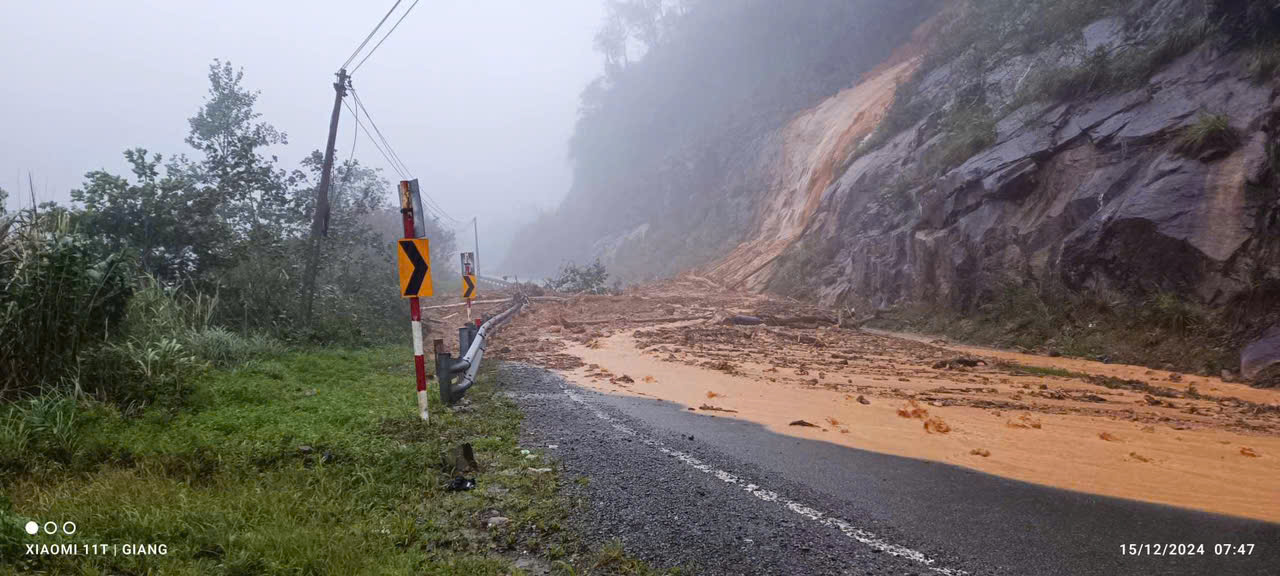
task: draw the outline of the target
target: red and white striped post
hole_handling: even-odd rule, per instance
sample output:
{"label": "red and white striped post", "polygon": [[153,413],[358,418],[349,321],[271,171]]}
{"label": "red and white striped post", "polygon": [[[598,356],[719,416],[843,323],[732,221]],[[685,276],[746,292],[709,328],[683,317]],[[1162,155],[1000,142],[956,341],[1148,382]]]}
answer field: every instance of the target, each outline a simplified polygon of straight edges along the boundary
{"label": "red and white striped post", "polygon": [[[419,298],[415,296],[409,299],[410,305],[411,326],[413,342],[414,363],[417,391],[417,399],[421,418],[424,422],[429,421],[427,384],[423,346],[423,339]],[[412,238],[416,237],[410,182],[403,179],[400,183],[402,203],[403,230],[405,238]]]}

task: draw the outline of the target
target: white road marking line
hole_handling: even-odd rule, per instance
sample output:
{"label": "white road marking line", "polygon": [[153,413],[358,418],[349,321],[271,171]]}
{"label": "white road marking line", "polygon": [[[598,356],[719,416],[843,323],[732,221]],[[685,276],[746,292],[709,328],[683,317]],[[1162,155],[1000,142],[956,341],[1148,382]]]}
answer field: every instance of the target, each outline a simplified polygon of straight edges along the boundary
{"label": "white road marking line", "polygon": [[762,501],[779,503],[790,511],[826,526],[837,529],[847,537],[881,552],[911,560],[923,565],[933,572],[947,576],[963,576],[969,573],[958,569],[935,566],[936,560],[923,553],[907,547],[888,542],[871,532],[861,529],[842,519],[830,516],[810,506],[781,496],[776,492],[764,489],[753,483],[749,483],[736,475],[713,467],[684,452],[666,447],[662,442],[642,435],[629,427],[617,422],[611,417],[588,402],[580,395],[567,388],[561,388],[569,398],[592,411],[597,418],[610,423],[613,428],[625,434],[635,437],[644,444],[656,448],[664,454],[669,455],[701,472],[710,474],[726,483],[735,485]]}

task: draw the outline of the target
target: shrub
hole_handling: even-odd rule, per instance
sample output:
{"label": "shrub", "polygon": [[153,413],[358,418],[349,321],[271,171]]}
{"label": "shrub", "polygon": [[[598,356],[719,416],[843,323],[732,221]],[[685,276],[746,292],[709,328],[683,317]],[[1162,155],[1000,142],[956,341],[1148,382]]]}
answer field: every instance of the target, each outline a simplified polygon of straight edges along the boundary
{"label": "shrub", "polygon": [[961,164],[980,151],[993,145],[996,141],[996,131],[995,122],[988,107],[983,103],[964,105],[958,103],[944,123],[945,136],[929,160],[926,173],[941,174]]}
{"label": "shrub", "polygon": [[191,332],[198,332],[208,329],[218,301],[217,296],[209,296],[195,290],[183,289],[182,285],[164,284],[153,276],[147,275],[139,279],[140,286],[129,303],[125,320],[127,334],[134,339],[148,341],[179,337]]}
{"label": "shrub", "polygon": [[24,530],[24,525],[30,519],[14,514],[12,503],[6,491],[0,491],[0,557],[16,559],[21,557],[24,552],[24,544],[30,543],[30,538]]}
{"label": "shrub", "polygon": [[1152,294],[1147,299],[1142,309],[1147,320],[1152,324],[1171,332],[1182,334],[1198,325],[1202,319],[1198,311],[1173,293],[1161,291]]}
{"label": "shrub", "polygon": [[1250,76],[1258,83],[1266,82],[1275,76],[1276,71],[1280,68],[1280,44],[1273,44],[1268,46],[1253,49],[1249,56],[1248,69]]}
{"label": "shrub", "polygon": [[1032,101],[1059,102],[1122,89],[1131,89],[1139,87],[1173,60],[1189,52],[1211,35],[1214,29],[1204,20],[1170,33],[1148,48],[1129,48],[1115,55],[1100,47],[1079,64],[1046,69],[1035,73],[1019,90],[1011,103],[1013,109]]}
{"label": "shrub", "polygon": [[45,393],[8,405],[0,415],[0,477],[10,476],[27,470],[41,460],[68,466],[75,456],[82,452],[83,442],[81,431],[85,429],[85,420],[90,411],[89,403],[79,401],[72,394],[51,390]]}
{"label": "shrub", "polygon": [[0,227],[0,319],[0,399],[32,393],[43,386],[56,384],[75,364],[78,353],[118,334],[131,292],[132,267],[122,254],[105,252],[87,238],[71,229],[69,216],[63,211],[38,212],[34,209],[20,212]]}
{"label": "shrub", "polygon": [[264,356],[283,352],[283,346],[276,340],[263,335],[243,336],[219,327],[209,326],[219,299],[179,285],[167,285],[149,276],[144,278],[129,305],[121,335],[115,340],[84,353],[73,378],[75,390],[83,390],[102,400],[119,404],[132,413],[142,406],[154,403],[170,406],[182,405],[192,391],[195,379],[209,367],[229,368]]}
{"label": "shrub", "polygon": [[186,337],[192,354],[218,368],[229,368],[261,358],[280,354],[285,351],[284,345],[279,341],[264,335],[243,336],[221,328],[216,327],[205,330],[191,333]]}
{"label": "shrub", "polygon": [[554,279],[548,278],[545,282],[545,287],[550,290],[560,292],[602,294],[608,291],[607,286],[608,272],[598,258],[593,264],[580,267],[571,262],[563,265],[560,270],[559,276]]}
{"label": "shrub", "polygon": [[207,364],[190,352],[176,338],[163,338],[153,341],[131,339],[123,343],[109,343],[86,354],[77,381],[82,388],[100,399],[120,405],[130,414],[137,413],[142,407],[153,403],[173,407],[181,406],[193,390],[195,378],[206,370]]}
{"label": "shrub", "polygon": [[1243,42],[1255,44],[1275,39],[1280,36],[1280,5],[1271,0],[1210,0],[1208,3],[1209,17],[1221,23],[1221,27],[1233,37]]}
{"label": "shrub", "polygon": [[1190,125],[1183,129],[1175,144],[1175,150],[1185,156],[1202,158],[1232,150],[1240,144],[1239,136],[1231,125],[1229,117],[1225,115],[1218,115],[1202,114],[1195,123]]}
{"label": "shrub", "polygon": [[1103,91],[1115,84],[1117,76],[1111,57],[1105,49],[1100,48],[1095,51],[1079,65],[1051,68],[1034,74],[1015,95],[1012,106],[1016,108],[1022,104],[1035,101],[1062,101],[1081,97],[1091,93]]}

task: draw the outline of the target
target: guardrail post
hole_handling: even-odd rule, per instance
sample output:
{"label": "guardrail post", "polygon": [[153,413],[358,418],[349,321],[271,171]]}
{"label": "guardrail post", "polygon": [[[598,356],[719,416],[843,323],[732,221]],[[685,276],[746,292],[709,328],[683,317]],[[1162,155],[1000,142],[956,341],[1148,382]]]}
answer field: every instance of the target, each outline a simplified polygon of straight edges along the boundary
{"label": "guardrail post", "polygon": [[452,404],[452,382],[453,378],[452,369],[452,359],[450,354],[446,351],[443,339],[437,339],[433,340],[436,368],[436,374],[441,402],[446,406]]}
{"label": "guardrail post", "polygon": [[469,349],[473,339],[473,335],[470,322],[458,329],[459,347],[459,357],[464,356]]}
{"label": "guardrail post", "polygon": [[[448,405],[461,398],[474,383],[485,351],[486,340],[502,324],[518,312],[527,300],[517,297],[510,308],[496,316],[485,319],[477,319],[472,323],[459,328],[459,339],[460,349],[457,362],[445,351],[442,340],[435,340],[436,351],[437,378],[440,383],[442,402]],[[454,382],[455,376],[462,376],[460,381],[456,386]]]}

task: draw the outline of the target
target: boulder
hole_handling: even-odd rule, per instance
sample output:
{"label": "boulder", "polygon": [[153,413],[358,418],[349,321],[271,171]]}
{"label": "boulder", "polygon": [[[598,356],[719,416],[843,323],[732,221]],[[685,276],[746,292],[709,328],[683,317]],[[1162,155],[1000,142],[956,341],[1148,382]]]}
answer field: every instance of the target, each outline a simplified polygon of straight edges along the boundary
{"label": "boulder", "polygon": [[1280,323],[1269,328],[1262,336],[1247,344],[1241,351],[1241,375],[1248,380],[1253,380],[1273,365],[1280,365]]}

